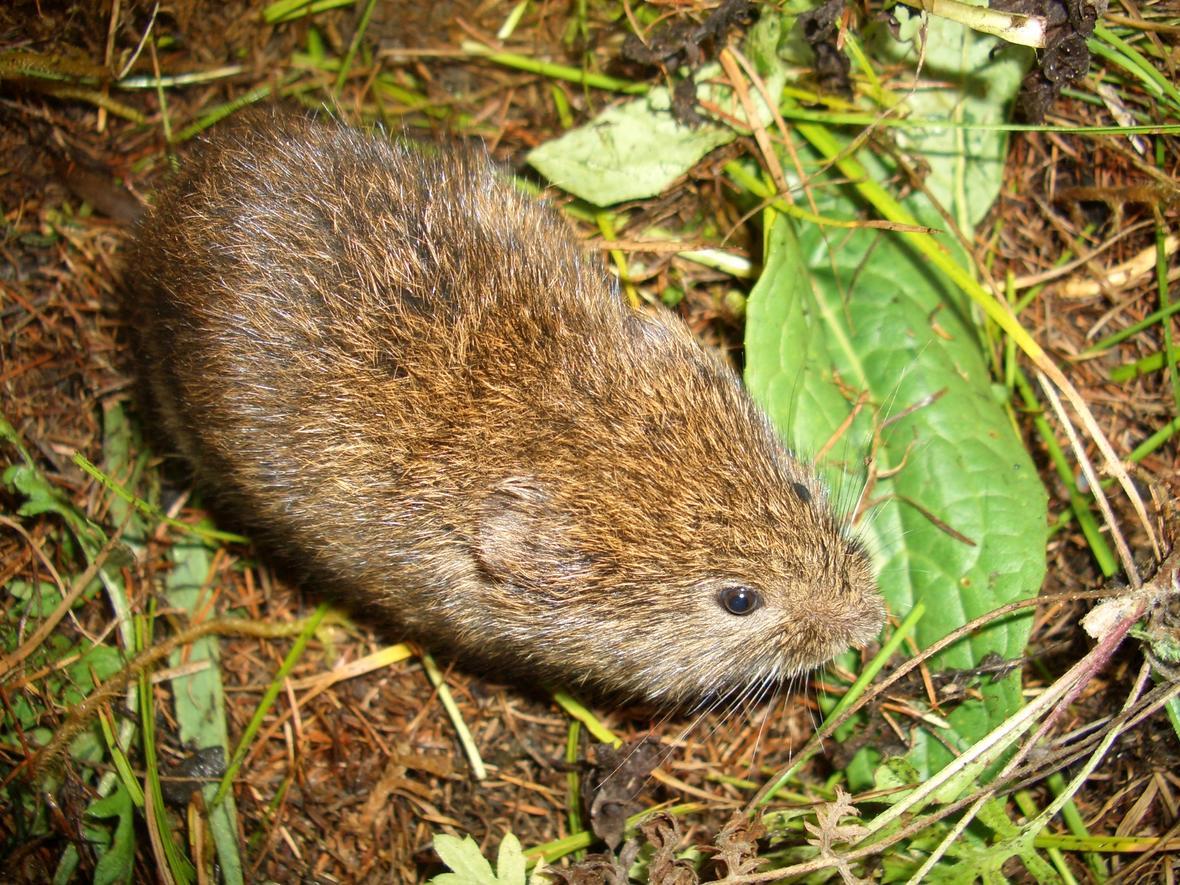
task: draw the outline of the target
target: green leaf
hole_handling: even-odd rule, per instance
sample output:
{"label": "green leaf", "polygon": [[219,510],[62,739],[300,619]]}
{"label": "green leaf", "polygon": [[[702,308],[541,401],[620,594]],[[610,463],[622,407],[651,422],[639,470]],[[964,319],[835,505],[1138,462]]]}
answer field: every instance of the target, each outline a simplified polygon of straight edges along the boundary
{"label": "green leaf", "polygon": [[[5,588],[11,597],[19,601],[11,608],[11,616],[27,616],[37,619],[45,617],[55,609],[60,599],[56,585],[48,581],[38,581],[36,587],[22,579],[14,579]],[[10,633],[6,632],[0,638],[6,643],[10,642],[15,643],[20,636],[14,631]],[[16,645],[6,646],[4,651],[11,651]]]}
{"label": "green leaf", "polygon": [[498,885],[497,878],[490,865],[480,852],[478,844],[468,835],[462,839],[448,834],[436,834],[433,840],[434,849],[444,863],[453,872],[441,874],[430,880],[430,885]]}
{"label": "green leaf", "polygon": [[433,840],[435,851],[452,872],[440,874],[429,881],[429,885],[526,885],[526,862],[518,839],[513,833],[506,833],[500,845],[497,862],[497,870],[493,872],[491,865],[481,854],[478,844],[468,835],[462,839],[446,834],[437,834]]}
{"label": "green leaf", "polygon": [[525,882],[526,862],[519,840],[512,832],[505,834],[500,844],[497,861],[497,878],[502,885],[506,885]]}
{"label": "green leaf", "polygon": [[604,111],[589,124],[571,131],[536,148],[528,156],[528,162],[558,187],[598,206],[645,198],[658,194],[712,150],[733,140],[737,133],[719,126],[704,125],[691,129],[678,123],[670,110],[671,102],[668,90],[659,87],[644,97]]}
{"label": "green leaf", "polygon": [[[89,560],[93,560],[107,540],[103,530],[91,521],[37,469],[12,426],[0,417],[0,438],[11,442],[20,452],[23,462],[11,465],[0,474],[0,481],[26,498],[17,512],[22,516],[34,516],[46,513],[56,514],[66,523]],[[100,570],[94,588],[100,580],[110,595],[112,604],[120,621],[120,632],[125,641],[130,639],[126,625],[129,619],[125,590],[122,586],[119,568],[125,558],[120,550],[114,550]],[[90,596],[88,587],[85,596]]]}
{"label": "green leaf", "polygon": [[984,840],[969,830],[956,840],[941,863],[927,874],[923,881],[943,885],[970,885],[979,881],[1003,883],[1013,880],[1004,874],[1005,868],[1012,857],[1019,856],[1028,874],[1019,881],[1033,881],[1041,883],[1058,883],[1063,880],[1050,865],[1036,853],[1032,845],[1033,835],[1031,824],[1021,830],[1009,819],[1006,807],[1002,801],[993,799],[983,805],[977,817],[977,822],[993,831],[995,838]]}
{"label": "green leaf", "polygon": [[[130,486],[134,484],[137,476],[141,473],[146,454],[133,459],[132,450],[143,450],[119,400],[112,400],[104,404],[103,419],[103,465],[106,481],[117,479]],[[125,497],[116,493],[109,497],[111,524],[123,526],[122,542],[138,551],[143,549],[148,530],[144,517]]]}
{"label": "green leaf", "polygon": [[913,790],[909,789],[923,782],[920,773],[903,757],[888,757],[874,770],[874,789],[881,794],[881,801],[891,804],[907,799]]}
{"label": "green leaf", "polygon": [[[1041,573],[1045,497],[1031,462],[990,390],[990,375],[973,330],[963,318],[939,304],[952,293],[934,291],[909,253],[895,241],[867,237],[843,238],[839,255],[824,255],[806,264],[790,222],[780,217],[771,231],[764,271],[750,298],[747,334],[747,383],[778,426],[806,453],[819,450],[851,412],[856,397],[864,392],[881,413],[862,410],[823,466],[839,500],[848,501],[865,480],[864,459],[872,448],[874,423],[913,409],[884,430],[877,455],[879,472],[898,470],[894,477],[879,480],[873,495],[882,500],[865,528],[879,557],[881,584],[893,611],[907,611],[918,598],[930,603],[917,635],[922,646],[1004,601],[1034,592]],[[1024,631],[1008,622],[944,653],[942,664],[969,668],[990,650],[1012,657],[1023,649]],[[843,294],[852,275],[856,276],[855,293]],[[861,262],[871,248],[872,261]]]}
{"label": "green leaf", "polygon": [[[1010,601],[1036,594],[1043,576],[1047,499],[1034,468],[1002,405],[995,398],[976,320],[963,293],[936,275],[899,234],[863,229],[849,233],[812,227],[799,230],[780,217],[768,229],[764,270],[748,301],[746,382],[782,433],[804,455],[817,453],[850,420],[820,467],[840,508],[848,509],[866,481],[865,459],[873,453],[878,479],[872,490],[873,508],[862,529],[875,553],[881,587],[892,611],[903,613],[921,599],[929,608],[915,635],[924,647],[971,619]],[[1021,63],[989,56],[994,42],[938,21],[926,36],[930,53],[937,52],[939,77],[962,87],[918,92],[906,106],[915,116],[997,123],[1020,80]],[[1002,133],[950,128],[899,132],[898,139],[930,167],[924,183],[968,235],[996,197],[1005,148]],[[948,716],[952,727],[943,737],[956,746],[968,745],[1021,706],[1018,675],[981,685],[982,701],[965,701]],[[991,651],[1010,659],[1023,653],[1031,618],[1023,615],[993,625],[940,654],[934,666],[970,668]],[[818,213],[831,217],[855,217],[864,210],[851,191],[815,183]],[[925,777],[951,758],[940,742],[920,732],[909,759]],[[945,228],[945,222],[926,196],[917,192],[902,202],[909,213],[934,228]],[[898,61],[914,59],[914,47],[892,42],[882,30],[878,49]],[[878,181],[888,181],[899,171],[862,152],[856,156]],[[942,243],[966,267],[970,258],[951,236]]]}
{"label": "green leaf", "polygon": [[[174,666],[187,662],[209,661],[209,667],[176,677],[171,680],[179,737],[185,745],[199,748],[222,747],[228,760],[230,751],[223,684],[219,664],[219,645],[216,637],[209,636],[196,640],[187,649],[174,651],[169,661]],[[207,598],[204,590],[212,562],[208,548],[195,536],[189,535],[175,542],[169,552],[175,564],[166,581],[165,594],[170,605],[196,616]],[[203,788],[209,830],[212,835],[223,878],[227,885],[236,885],[246,880],[239,850],[236,806],[231,793],[227,793],[220,803],[212,803],[219,784],[211,783]]]}
{"label": "green leaf", "polygon": [[[670,90],[660,87],[633,101],[605,110],[589,123],[541,145],[530,153],[527,161],[558,187],[598,206],[658,195],[711,151],[734,140],[740,133],[728,124],[709,121],[693,128],[679,123],[672,110]],[[747,40],[746,51],[759,65],[771,96],[779,94],[786,80],[785,68],[775,55],[782,19],[768,13],[756,24]],[[747,118],[732,89],[709,81],[721,75],[718,65],[707,66],[695,73],[698,101],[722,108],[727,115],[743,121]],[[751,88],[750,96],[762,126],[771,122],[773,116],[759,93]]]}
{"label": "green leaf", "polygon": [[94,874],[95,885],[130,882],[134,869],[134,806],[127,792],[120,786],[107,797],[94,801],[84,813],[89,817],[101,819],[116,818],[114,834],[101,850]]}
{"label": "green leaf", "polygon": [[124,656],[115,646],[100,645],[87,648],[84,643],[80,649],[71,649],[71,652],[80,652],[80,657],[66,668],[72,685],[65,687],[61,694],[62,702],[68,705],[74,705],[85,699],[94,689],[93,673],[103,682],[120,671],[126,663]]}
{"label": "green leaf", "polygon": [[8,467],[2,475],[3,482],[15,491],[25,496],[26,500],[18,509],[18,513],[23,516],[34,516],[46,513],[57,513],[72,522],[80,518],[66,498],[48,482],[36,468],[26,464],[16,464]]}

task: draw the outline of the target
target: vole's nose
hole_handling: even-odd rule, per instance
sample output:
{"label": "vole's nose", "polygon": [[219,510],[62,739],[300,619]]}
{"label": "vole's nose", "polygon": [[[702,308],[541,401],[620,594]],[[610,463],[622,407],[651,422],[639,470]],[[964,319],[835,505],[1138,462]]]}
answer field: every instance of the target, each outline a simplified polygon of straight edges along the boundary
{"label": "vole's nose", "polygon": [[799,646],[815,666],[821,665],[851,647],[860,648],[870,644],[877,636],[884,621],[884,609],[882,600],[874,591],[855,603],[845,598],[817,596],[808,597],[804,610],[798,613],[792,620],[792,628]]}

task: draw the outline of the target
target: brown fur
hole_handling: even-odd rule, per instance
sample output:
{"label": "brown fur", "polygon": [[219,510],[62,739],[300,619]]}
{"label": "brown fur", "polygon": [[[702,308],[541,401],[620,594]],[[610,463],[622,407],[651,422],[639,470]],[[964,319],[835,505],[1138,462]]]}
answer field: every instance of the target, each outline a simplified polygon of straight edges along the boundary
{"label": "brown fur", "polygon": [[[811,471],[786,453],[733,374],[670,314],[646,315],[629,309],[556,212],[517,193],[477,154],[436,155],[326,123],[256,117],[205,142],[140,225],[126,265],[142,365],[167,433],[225,505],[243,513],[270,541],[334,580],[359,609],[378,604],[422,641],[496,667],[669,703],[768,685],[876,635],[883,611],[863,549],[846,539]],[[745,617],[729,614],[717,600],[718,589],[735,583],[758,589],[764,605]]]}

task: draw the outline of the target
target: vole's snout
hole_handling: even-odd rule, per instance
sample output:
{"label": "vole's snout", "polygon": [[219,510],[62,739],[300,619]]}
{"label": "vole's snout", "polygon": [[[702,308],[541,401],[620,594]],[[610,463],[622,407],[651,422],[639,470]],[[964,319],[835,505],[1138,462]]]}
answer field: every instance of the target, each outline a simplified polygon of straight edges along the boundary
{"label": "vole's snout", "polygon": [[804,668],[824,665],[833,658],[850,648],[863,648],[873,642],[878,636],[884,620],[884,608],[872,583],[856,591],[852,599],[839,594],[827,596],[817,594],[809,598],[806,605],[799,606],[792,612],[788,622],[789,645],[802,651],[800,663]]}
{"label": "vole's snout", "polygon": [[835,622],[836,631],[846,637],[842,642],[845,647],[863,648],[877,639],[884,621],[884,607],[880,596],[873,590],[862,589],[857,593],[860,603],[858,607],[840,609],[841,618]]}
{"label": "vole's snout", "polygon": [[877,639],[884,621],[885,613],[883,600],[878,590],[870,560],[862,545],[855,541],[850,543],[846,555],[845,568],[836,598],[828,611],[821,605],[815,614],[828,619],[828,629],[833,635],[833,645],[841,646],[832,654],[837,654],[846,647],[862,648]]}
{"label": "vole's snout", "polygon": [[868,553],[859,541],[850,538],[826,546],[829,552],[825,566],[815,571],[804,584],[789,594],[788,614],[784,621],[790,644],[800,650],[800,663],[804,666],[821,666],[850,647],[862,648],[872,643],[878,636],[884,622],[885,610]]}

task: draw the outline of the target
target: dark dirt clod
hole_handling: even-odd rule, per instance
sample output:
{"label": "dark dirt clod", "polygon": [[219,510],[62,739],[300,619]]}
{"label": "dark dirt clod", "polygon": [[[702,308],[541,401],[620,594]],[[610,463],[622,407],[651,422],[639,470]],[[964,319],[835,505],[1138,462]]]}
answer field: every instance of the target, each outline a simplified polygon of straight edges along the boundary
{"label": "dark dirt clod", "polygon": [[1086,42],[1106,8],[1107,0],[1096,0],[1092,5],[1085,0],[1018,0],[1010,4],[1002,1],[991,4],[995,9],[1043,16],[1048,24],[1045,47],[1038,60],[1038,64],[1026,76],[1016,103],[1017,118],[1022,122],[1040,123],[1059,97],[1061,90],[1082,77],[1089,68],[1090,54]]}
{"label": "dark dirt clod", "polygon": [[168,803],[181,808],[187,806],[194,792],[199,790],[206,784],[220,778],[226,772],[226,758],[224,749],[218,745],[197,750],[183,759],[176,766],[162,770],[161,783],[163,797]]}
{"label": "dark dirt clod", "polygon": [[798,26],[815,56],[815,75],[821,90],[828,93],[846,96],[852,95],[852,84],[850,78],[850,62],[847,55],[837,46],[838,31],[836,24],[848,4],[847,0],[829,0],[799,17]]}
{"label": "dark dirt clod", "polygon": [[673,94],[673,112],[683,125],[699,125],[703,118],[696,111],[696,87],[692,72],[703,63],[715,58],[733,33],[747,29],[757,20],[758,6],[748,0],[725,0],[699,22],[686,15],[659,28],[644,41],[632,33],[623,41],[622,59],[642,66],[659,68],[667,75],[675,74],[682,68],[688,68],[688,75],[676,83]]}
{"label": "dark dirt clod", "polygon": [[660,750],[658,743],[643,738],[624,745],[617,749],[606,744],[596,744],[591,749],[592,766],[583,777],[583,798],[593,831],[613,850],[617,850],[623,839],[626,818],[640,809],[637,799],[653,769],[659,764]]}

